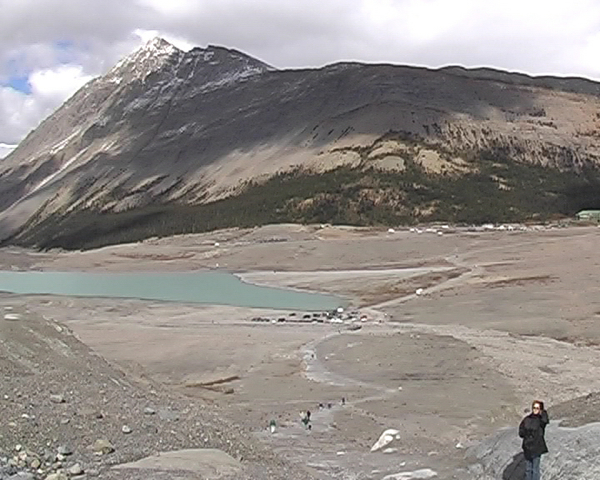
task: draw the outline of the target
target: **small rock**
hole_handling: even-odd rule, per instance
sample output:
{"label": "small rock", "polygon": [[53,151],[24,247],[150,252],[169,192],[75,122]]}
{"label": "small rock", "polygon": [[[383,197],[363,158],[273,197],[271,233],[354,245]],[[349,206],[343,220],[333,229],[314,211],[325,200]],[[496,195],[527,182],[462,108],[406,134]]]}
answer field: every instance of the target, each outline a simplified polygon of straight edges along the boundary
{"label": "small rock", "polygon": [[168,408],[163,408],[159,409],[158,414],[161,420],[172,421],[178,421],[179,419],[179,415],[177,411],[173,411]]}
{"label": "small rock", "polygon": [[71,448],[65,445],[60,445],[57,450],[58,454],[60,454],[66,456],[71,455],[73,452]]}
{"label": "small rock", "polygon": [[30,468],[37,470],[39,467],[40,469],[41,464],[40,460],[37,458],[33,458],[30,462]]}
{"label": "small rock", "polygon": [[[7,478],[10,480],[35,480],[35,478],[34,474],[27,472],[17,472],[17,473]],[[0,477],[0,478],[4,478],[5,477]]]}
{"label": "small rock", "polygon": [[127,425],[123,425],[121,430],[122,430],[123,433],[126,434],[132,433],[132,429],[128,426]]}
{"label": "small rock", "polygon": [[82,467],[79,463],[77,463],[68,468],[68,472],[69,474],[74,476],[83,474],[84,472],[83,468]]}
{"label": "small rock", "polygon": [[100,455],[109,454],[114,452],[114,448],[112,444],[106,439],[97,439],[92,446],[92,449],[96,455]]}
{"label": "small rock", "polygon": [[152,408],[150,407],[146,407],[144,410],[144,414],[147,415],[153,415],[157,412]]}
{"label": "small rock", "polygon": [[22,450],[22,446],[21,444],[17,444],[15,447],[15,451],[20,452]]}
{"label": "small rock", "polygon": [[65,403],[65,400],[63,396],[62,395],[58,395],[52,394],[49,398],[51,402],[59,404],[61,403]]}
{"label": "small rock", "polygon": [[59,453],[56,455],[56,459],[61,462],[65,460],[66,456],[63,454]]}
{"label": "small rock", "polygon": [[57,473],[52,473],[45,478],[45,480],[68,480],[68,479],[67,475],[61,472],[55,472]]}

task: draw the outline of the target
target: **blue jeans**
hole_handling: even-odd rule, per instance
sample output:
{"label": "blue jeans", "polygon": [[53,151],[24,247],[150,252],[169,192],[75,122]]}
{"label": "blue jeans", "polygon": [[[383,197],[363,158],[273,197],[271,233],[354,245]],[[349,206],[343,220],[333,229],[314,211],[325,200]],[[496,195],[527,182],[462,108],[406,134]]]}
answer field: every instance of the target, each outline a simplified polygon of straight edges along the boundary
{"label": "blue jeans", "polygon": [[536,456],[531,459],[532,460],[526,459],[525,480],[540,480],[540,464],[541,456]]}

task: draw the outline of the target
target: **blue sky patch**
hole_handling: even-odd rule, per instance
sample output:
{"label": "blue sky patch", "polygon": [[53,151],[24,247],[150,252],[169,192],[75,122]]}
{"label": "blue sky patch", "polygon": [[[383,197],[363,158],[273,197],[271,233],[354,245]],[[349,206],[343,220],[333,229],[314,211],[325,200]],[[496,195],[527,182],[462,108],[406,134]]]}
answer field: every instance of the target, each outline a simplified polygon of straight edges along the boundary
{"label": "blue sky patch", "polygon": [[9,86],[16,90],[17,90],[26,94],[31,94],[31,87],[28,76],[24,75],[20,75],[18,76],[13,76],[9,77],[7,84]]}
{"label": "blue sky patch", "polygon": [[[0,85],[4,86],[8,86],[18,91],[28,94],[32,93],[31,85],[29,81],[29,75],[32,73],[30,68],[26,67],[27,63],[23,53],[14,55],[8,61],[6,65],[7,75],[0,81]],[[71,63],[77,59],[78,53],[75,43],[69,40],[59,40],[52,43],[54,55],[53,64],[62,64]]]}

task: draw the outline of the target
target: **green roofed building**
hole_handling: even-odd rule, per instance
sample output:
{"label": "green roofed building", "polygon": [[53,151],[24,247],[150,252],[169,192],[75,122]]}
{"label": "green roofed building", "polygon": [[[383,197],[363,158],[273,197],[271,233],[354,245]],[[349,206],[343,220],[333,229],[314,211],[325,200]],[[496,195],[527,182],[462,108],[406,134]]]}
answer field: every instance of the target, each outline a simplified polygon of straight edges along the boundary
{"label": "green roofed building", "polygon": [[600,210],[582,210],[576,214],[576,216],[578,220],[592,221],[600,222]]}

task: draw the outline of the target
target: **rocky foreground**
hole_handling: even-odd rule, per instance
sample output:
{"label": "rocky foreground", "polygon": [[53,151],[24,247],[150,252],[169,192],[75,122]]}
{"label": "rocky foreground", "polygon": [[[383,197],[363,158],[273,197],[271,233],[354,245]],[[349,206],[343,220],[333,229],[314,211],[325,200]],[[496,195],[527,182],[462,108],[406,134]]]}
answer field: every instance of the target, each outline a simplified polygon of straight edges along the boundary
{"label": "rocky foreground", "polygon": [[[248,433],[224,420],[216,406],[197,403],[176,395],[147,379],[136,377],[121,370],[96,354],[76,338],[70,330],[53,321],[39,318],[27,312],[16,312],[5,306],[0,323],[0,409],[2,413],[0,436],[0,480],[32,479],[57,480],[72,478],[166,479],[170,478],[303,479],[307,477],[300,469],[291,467],[268,451],[252,442]],[[144,458],[151,457],[137,463],[124,465]],[[173,452],[159,456],[158,452]]]}

